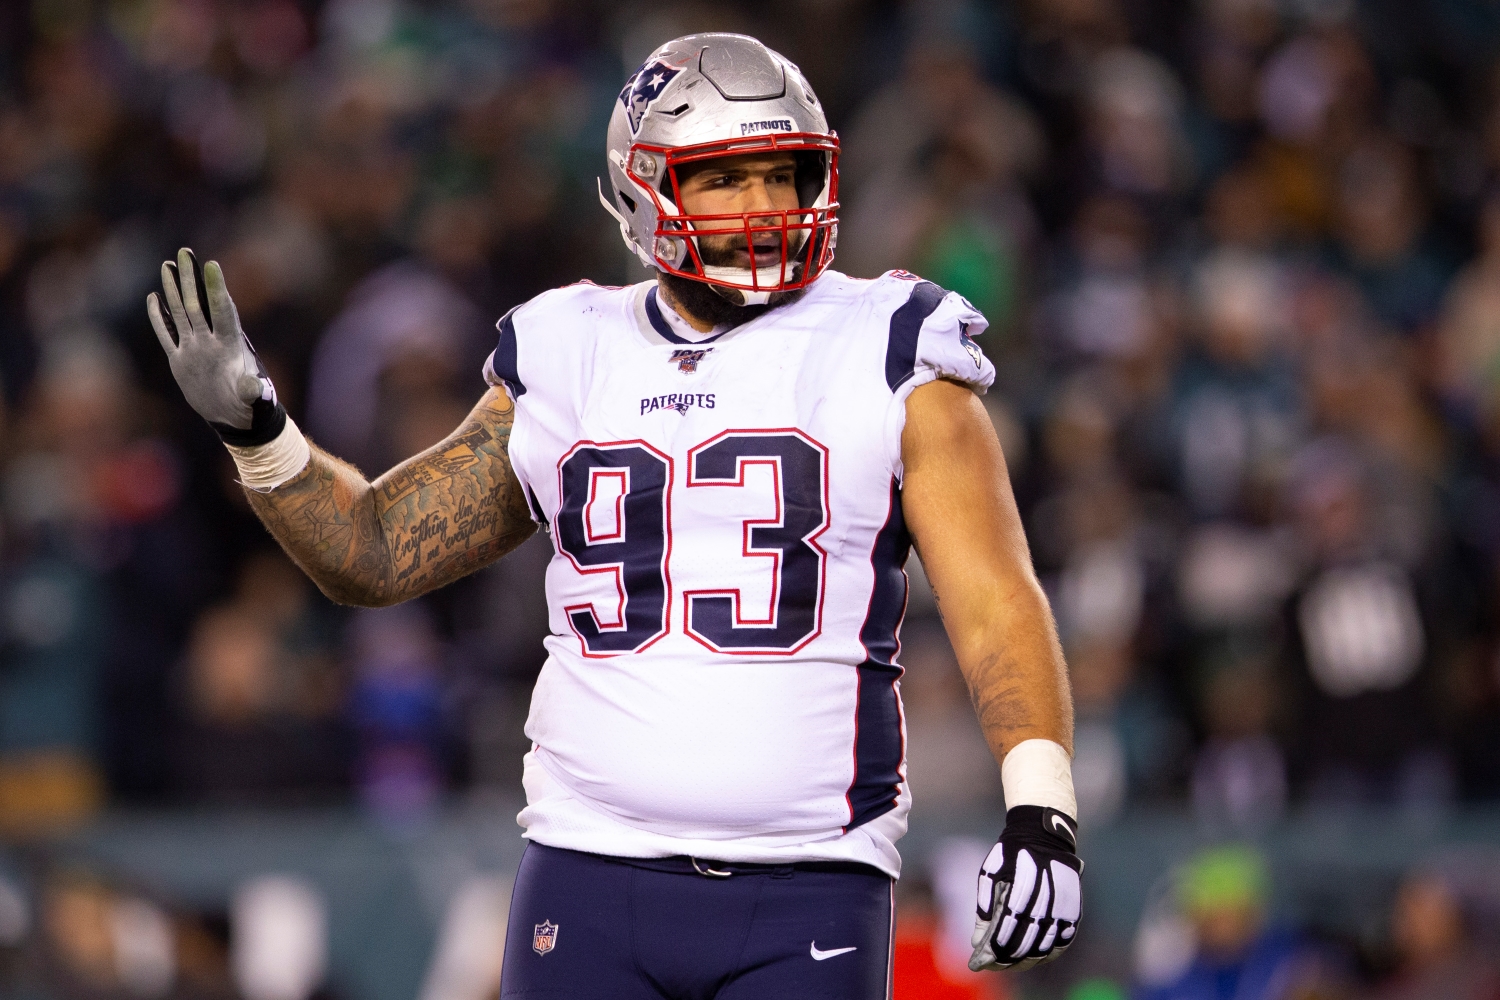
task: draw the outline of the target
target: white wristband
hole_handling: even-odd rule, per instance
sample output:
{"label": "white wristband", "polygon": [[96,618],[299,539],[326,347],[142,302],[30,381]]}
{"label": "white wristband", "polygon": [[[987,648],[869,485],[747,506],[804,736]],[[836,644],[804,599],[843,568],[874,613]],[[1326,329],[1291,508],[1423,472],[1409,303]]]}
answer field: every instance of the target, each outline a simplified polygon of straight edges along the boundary
{"label": "white wristband", "polygon": [[1071,771],[1071,760],[1066,750],[1053,740],[1031,739],[1019,743],[1006,754],[1001,767],[1002,786],[1007,809],[1022,805],[1033,805],[1053,808],[1077,819],[1077,807]]}
{"label": "white wristband", "polygon": [[306,467],[310,459],[310,445],[289,416],[281,433],[271,441],[264,444],[244,447],[225,444],[238,469],[243,486],[260,492],[267,492],[295,477]]}

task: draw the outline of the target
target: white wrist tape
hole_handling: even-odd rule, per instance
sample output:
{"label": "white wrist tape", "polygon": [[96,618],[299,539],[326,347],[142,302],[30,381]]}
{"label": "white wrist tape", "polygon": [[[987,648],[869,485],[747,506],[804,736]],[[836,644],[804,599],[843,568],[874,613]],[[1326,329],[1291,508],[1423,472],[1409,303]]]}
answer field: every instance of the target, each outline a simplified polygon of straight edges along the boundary
{"label": "white wrist tape", "polygon": [[271,441],[260,445],[243,447],[225,444],[238,469],[241,483],[248,488],[261,492],[267,492],[295,477],[306,467],[310,459],[310,445],[289,416],[281,433]]}
{"label": "white wrist tape", "polygon": [[1006,754],[1001,767],[1002,786],[1007,809],[1022,805],[1044,806],[1058,810],[1073,818],[1077,819],[1077,806],[1071,771],[1071,760],[1066,750],[1053,740],[1031,739],[1019,743]]}

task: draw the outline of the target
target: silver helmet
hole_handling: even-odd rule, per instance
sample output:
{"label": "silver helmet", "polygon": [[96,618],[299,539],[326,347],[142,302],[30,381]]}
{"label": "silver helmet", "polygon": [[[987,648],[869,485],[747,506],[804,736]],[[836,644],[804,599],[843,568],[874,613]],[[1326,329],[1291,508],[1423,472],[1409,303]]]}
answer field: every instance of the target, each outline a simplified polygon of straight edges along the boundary
{"label": "silver helmet", "polygon": [[[765,304],[771,293],[805,287],[829,266],[836,242],[838,142],[812,89],[796,65],[753,38],[739,34],[703,33],[678,38],[659,47],[626,83],[615,106],[608,130],[607,167],[615,204],[599,194],[606,209],[618,220],[625,243],[646,266],[710,284],[742,304]],[[677,171],[683,164],[772,150],[794,152],[799,209],[730,215],[688,215],[681,210]],[[698,244],[698,235],[742,233],[749,244],[776,233],[781,243],[780,261],[769,266],[744,268],[705,265]]]}

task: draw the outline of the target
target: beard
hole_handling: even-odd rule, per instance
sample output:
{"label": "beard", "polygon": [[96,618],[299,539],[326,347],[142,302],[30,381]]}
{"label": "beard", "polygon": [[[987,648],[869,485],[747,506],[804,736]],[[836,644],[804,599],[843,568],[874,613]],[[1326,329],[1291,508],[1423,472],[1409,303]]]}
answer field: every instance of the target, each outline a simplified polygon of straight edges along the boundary
{"label": "beard", "polygon": [[[803,296],[805,288],[772,292],[765,304],[749,305],[742,304],[739,290],[715,285],[659,270],[658,279],[666,288],[673,303],[682,311],[715,327],[736,327],[752,320],[772,309],[790,304]],[[735,267],[735,251],[744,247],[744,237],[732,236],[723,240],[704,238],[699,239],[699,254],[706,266]],[[794,262],[800,262],[806,251],[805,245],[802,252],[794,255]]]}

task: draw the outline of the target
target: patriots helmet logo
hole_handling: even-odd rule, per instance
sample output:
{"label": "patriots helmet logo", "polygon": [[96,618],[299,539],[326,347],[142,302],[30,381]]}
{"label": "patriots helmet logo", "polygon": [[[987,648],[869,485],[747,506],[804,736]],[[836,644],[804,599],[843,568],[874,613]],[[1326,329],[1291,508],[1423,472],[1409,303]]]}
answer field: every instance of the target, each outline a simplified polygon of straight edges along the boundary
{"label": "patriots helmet logo", "polygon": [[673,351],[668,361],[677,364],[680,372],[687,374],[696,373],[699,364],[713,348],[698,350],[690,350],[686,349]]}
{"label": "patriots helmet logo", "polygon": [[533,949],[538,955],[545,955],[555,948],[559,926],[546,920],[542,923],[534,926]]}
{"label": "patriots helmet logo", "polygon": [[682,70],[670,66],[658,60],[646,64],[627,81],[619,96],[620,101],[626,110],[632,134],[639,131],[641,121],[650,104],[656,100],[666,86]]}

